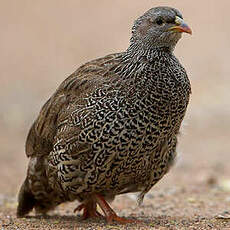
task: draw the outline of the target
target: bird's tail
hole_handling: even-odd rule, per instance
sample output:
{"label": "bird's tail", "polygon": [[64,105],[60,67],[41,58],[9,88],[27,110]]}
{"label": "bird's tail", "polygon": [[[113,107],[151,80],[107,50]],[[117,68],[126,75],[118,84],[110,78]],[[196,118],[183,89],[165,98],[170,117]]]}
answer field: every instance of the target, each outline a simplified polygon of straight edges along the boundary
{"label": "bird's tail", "polygon": [[34,196],[29,188],[28,178],[26,178],[21,187],[19,192],[18,199],[17,216],[18,217],[22,217],[24,216],[31,211],[36,204],[36,200]]}

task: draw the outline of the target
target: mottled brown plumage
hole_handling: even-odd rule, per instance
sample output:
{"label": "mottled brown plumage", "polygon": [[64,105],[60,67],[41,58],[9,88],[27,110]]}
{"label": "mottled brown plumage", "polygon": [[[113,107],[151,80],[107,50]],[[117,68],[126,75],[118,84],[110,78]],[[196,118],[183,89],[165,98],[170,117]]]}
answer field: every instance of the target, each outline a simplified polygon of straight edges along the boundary
{"label": "mottled brown plumage", "polygon": [[26,179],[20,190],[17,214],[20,218],[34,208],[39,213],[45,213],[63,202],[77,200],[83,203],[76,210],[84,210],[84,218],[96,216],[101,216],[96,210],[96,202],[101,206],[108,221],[116,220],[123,221],[110,208],[104,200],[113,200],[116,195],[129,192],[139,192],[139,201],[141,202],[145,194],[167,173],[175,158],[176,154],[177,136],[188,104],[190,91],[190,84],[185,71],[172,52],[182,32],[192,33],[190,29],[184,22],[180,13],[175,9],[167,7],[158,7],[149,10],[134,23],[129,49],[121,53],[113,54],[89,62],[83,65],[64,81],[42,108],[38,117],[31,128],[26,141],[26,153],[30,160]]}

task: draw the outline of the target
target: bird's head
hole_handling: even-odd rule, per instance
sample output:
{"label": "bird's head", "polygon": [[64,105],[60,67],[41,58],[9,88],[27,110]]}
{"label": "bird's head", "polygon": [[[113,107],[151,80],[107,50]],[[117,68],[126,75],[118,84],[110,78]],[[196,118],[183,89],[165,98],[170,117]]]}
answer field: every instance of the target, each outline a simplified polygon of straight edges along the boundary
{"label": "bird's head", "polygon": [[136,20],[133,27],[132,32],[131,44],[140,46],[144,49],[163,47],[169,48],[169,50],[173,50],[176,44],[181,37],[182,32],[192,34],[192,32],[188,25],[185,22],[180,12],[176,9],[169,7],[157,7],[149,10],[143,15]]}

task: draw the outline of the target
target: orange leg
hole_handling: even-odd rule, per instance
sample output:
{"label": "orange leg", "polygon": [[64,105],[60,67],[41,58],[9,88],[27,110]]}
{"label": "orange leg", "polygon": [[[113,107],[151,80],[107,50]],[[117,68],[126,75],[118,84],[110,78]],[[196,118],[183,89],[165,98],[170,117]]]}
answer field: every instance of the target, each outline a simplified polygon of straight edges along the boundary
{"label": "orange leg", "polygon": [[84,203],[80,205],[76,208],[75,207],[74,212],[83,210],[82,220],[88,219],[89,218],[93,218],[102,217],[104,216],[100,214],[96,209],[96,203],[92,201],[90,201],[85,203]]}
{"label": "orange leg", "polygon": [[132,223],[138,222],[141,223],[141,221],[127,219],[117,216],[115,212],[113,210],[101,195],[97,194],[94,194],[94,198],[96,202],[100,207],[104,213],[107,221],[109,223],[113,221],[121,223],[121,224]]}

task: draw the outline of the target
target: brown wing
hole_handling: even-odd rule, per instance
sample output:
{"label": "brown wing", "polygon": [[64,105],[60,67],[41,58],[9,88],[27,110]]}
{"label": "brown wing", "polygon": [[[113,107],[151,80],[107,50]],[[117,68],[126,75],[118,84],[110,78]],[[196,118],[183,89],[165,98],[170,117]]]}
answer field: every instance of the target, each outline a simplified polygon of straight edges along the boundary
{"label": "brown wing", "polygon": [[67,109],[68,105],[71,101],[81,100],[82,97],[91,91],[99,85],[103,84],[104,77],[111,77],[111,71],[119,62],[119,58],[123,53],[119,53],[117,54],[112,54],[92,61],[85,64],[80,67],[72,74],[65,80],[62,83],[56,91],[51,97],[44,105],[41,110],[38,117],[32,126],[28,134],[26,142],[26,155],[29,157],[33,155],[44,155],[49,154],[53,147],[54,138],[56,134],[59,123],[63,120],[65,120],[69,113]]}

